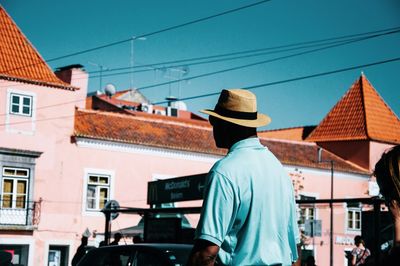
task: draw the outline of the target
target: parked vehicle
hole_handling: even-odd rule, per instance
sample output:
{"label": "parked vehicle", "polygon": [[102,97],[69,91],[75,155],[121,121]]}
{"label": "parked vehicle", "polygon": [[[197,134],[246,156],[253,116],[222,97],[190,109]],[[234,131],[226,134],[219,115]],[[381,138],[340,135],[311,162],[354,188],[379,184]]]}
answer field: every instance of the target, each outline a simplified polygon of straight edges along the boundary
{"label": "parked vehicle", "polygon": [[169,244],[147,243],[141,244],[124,245],[112,246],[106,246],[90,250],[82,259],[78,264],[78,266],[181,266],[185,265],[189,256],[192,246],[188,244]]}

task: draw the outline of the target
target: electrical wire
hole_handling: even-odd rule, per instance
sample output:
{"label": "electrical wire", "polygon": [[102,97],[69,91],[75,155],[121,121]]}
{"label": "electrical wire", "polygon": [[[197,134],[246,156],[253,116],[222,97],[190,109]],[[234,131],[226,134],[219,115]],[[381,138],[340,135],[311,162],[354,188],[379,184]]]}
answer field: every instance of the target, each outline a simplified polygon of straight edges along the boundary
{"label": "electrical wire", "polygon": [[397,32],[400,28],[399,26],[380,30],[373,31],[354,34],[331,37],[323,39],[314,40],[294,43],[269,47],[248,50],[214,55],[184,59],[168,61],[164,62],[133,66],[115,68],[101,71],[99,70],[87,72],[90,74],[109,72],[130,69],[151,67],[155,67],[160,65],[164,65],[180,63],[203,60],[211,59],[215,58],[239,55],[250,53],[250,54],[260,52],[271,50],[275,50],[284,48],[295,47],[305,45],[323,43],[330,41],[335,41],[343,39],[347,39],[357,37],[366,37],[372,34],[374,35],[382,33],[386,35]]}
{"label": "electrical wire", "polygon": [[[314,78],[324,76],[330,75],[357,69],[370,67],[374,66],[393,62],[400,61],[400,57],[396,57],[398,58],[394,58],[375,62],[366,64],[358,65],[340,69],[313,74],[299,77],[272,82],[266,83],[250,86],[244,86],[243,89],[251,90],[262,87],[267,87],[280,84],[293,82],[296,81]],[[218,95],[220,94],[220,90],[219,92],[210,93],[206,94],[188,97],[185,97],[177,100],[181,101],[186,100],[190,100]],[[165,104],[171,101],[161,101],[159,102],[154,102],[153,105]]]}
{"label": "electrical wire", "polygon": [[61,56],[49,59],[42,62],[35,63],[28,65],[6,70],[4,71],[5,73],[23,68],[28,67],[39,64],[43,64],[74,56],[83,54],[110,47],[131,41],[137,39],[147,37],[176,29],[191,25],[208,20],[235,12],[252,7],[272,1],[273,0],[263,0],[257,2],[240,7],[212,15],[203,18],[197,19],[184,23],[169,27],[136,36],[134,38],[130,37],[130,38],[99,46],[76,52]]}
{"label": "electrical wire", "polygon": [[[343,45],[343,44],[347,44],[349,42],[355,42],[362,41],[368,39],[390,34],[397,33],[400,31],[400,29],[398,29],[392,31],[365,37],[352,39],[350,40],[342,41],[338,41],[332,42],[332,44]],[[36,108],[37,110],[49,108],[54,107],[58,107],[62,105],[86,101],[87,100],[76,100],[72,101],[56,104],[49,105]],[[278,52],[288,51],[301,48],[302,49],[306,47],[315,47],[315,43],[314,45],[303,46],[298,48],[290,48],[282,50],[278,50]],[[209,63],[216,60],[211,60],[211,61],[202,62],[194,63],[196,64],[200,64]],[[229,58],[229,60],[237,59],[239,57],[232,57],[234,58]],[[266,54],[273,53],[275,52],[268,52],[264,53],[260,53],[262,54]],[[2,113],[0,116],[8,115],[7,114],[7,113]],[[10,85],[4,85],[4,86],[0,86],[1,87],[5,87],[5,86],[10,87]],[[253,56],[257,56],[261,54],[256,54],[254,55],[250,55]],[[282,47],[288,46],[286,45],[282,45],[284,46],[279,46]],[[274,59],[272,60],[276,61],[279,59]],[[326,48],[333,48],[331,47],[323,47]],[[14,85],[17,86],[21,86],[18,84]],[[315,42],[313,41],[309,42],[306,43],[308,43]],[[221,60],[227,60],[225,59],[218,59]],[[174,67],[178,67],[176,66],[171,66]],[[359,35],[361,34],[356,34]]]}
{"label": "electrical wire", "polygon": [[[147,69],[101,75],[95,76],[90,76],[89,79],[122,75],[127,74],[144,72],[186,66],[192,66],[239,59],[266,55],[311,47],[317,47],[323,45],[338,43],[338,47],[341,44],[346,44],[347,41],[352,41],[357,42],[361,41],[386,35],[394,34],[400,32],[400,26],[387,29],[374,31],[336,37],[332,37],[325,39],[316,40],[290,44],[264,48],[217,55],[187,59],[142,65],[131,67],[126,67],[110,69],[109,72],[126,69],[147,68]],[[213,60],[197,62],[183,65],[164,65],[168,63],[175,63],[193,61],[215,58],[233,55],[247,54],[248,53],[254,53],[252,54],[226,58],[221,58]],[[277,50],[275,51],[256,53],[259,51],[267,51],[270,50]],[[347,39],[348,37],[365,36],[351,39]],[[332,42],[322,43],[328,40],[337,40]],[[153,68],[153,67],[165,64],[160,68]],[[80,78],[78,77],[75,79],[83,79],[87,77],[85,72],[85,77]],[[90,73],[99,73],[100,71],[87,72]],[[344,40],[338,41],[341,39],[346,39]],[[6,85],[9,87],[13,85]],[[373,33],[375,35],[369,35]],[[183,79],[187,81],[187,78]],[[178,80],[173,82],[179,82]],[[288,49],[281,49],[286,48]]]}
{"label": "electrical wire", "polygon": [[[400,61],[400,57],[393,58],[370,63],[353,66],[314,74],[288,79],[266,83],[255,85],[242,87],[245,89],[251,90],[256,88],[272,86],[273,85],[282,84],[302,80],[314,78],[348,71],[357,69],[370,67],[378,65],[390,63]],[[86,113],[88,114],[74,115],[62,116],[35,120],[34,122],[38,122],[69,118],[80,116],[92,115],[94,113]],[[219,95],[221,91],[217,92],[199,95],[188,97],[181,98],[178,100],[190,100],[218,95]],[[0,124],[0,126],[6,126],[19,124],[32,123],[32,121],[19,121],[21,122],[5,123]],[[158,105],[167,103],[170,101],[162,101],[158,102],[154,102],[151,104]]]}
{"label": "electrical wire", "polygon": [[[272,62],[284,59],[286,59],[302,55],[316,52],[336,47],[353,43],[359,40],[351,40],[342,43],[330,45],[325,47],[314,49],[293,54],[279,57],[271,59],[261,61],[249,64],[239,66],[220,70],[218,71],[210,72],[190,77],[186,77],[183,79],[179,79],[161,83],[154,84],[138,88],[137,90],[140,91],[152,88],[176,83],[180,82],[184,80],[186,81],[205,77],[223,73],[250,67],[263,64]],[[372,36],[368,37],[363,37],[366,39],[373,38]]]}
{"label": "electrical wire", "polygon": [[[358,42],[374,38],[392,34],[399,33],[400,29],[380,34],[377,34],[365,37],[359,37],[352,39],[339,41],[335,41],[327,43],[317,44],[313,44],[296,47],[283,49],[274,51],[270,51],[239,56],[226,58],[222,58],[206,61],[197,62],[188,64],[180,65],[175,65],[165,66],[161,68],[156,68],[139,70],[107,74],[104,74],[96,76],[91,76],[90,78],[106,77],[122,75],[134,73],[138,73],[151,71],[172,68],[177,68],[187,66],[193,66],[227,61],[261,56],[285,52],[307,48],[317,47],[326,45],[335,44],[335,45],[329,46],[323,49],[327,49],[343,45],[350,43]],[[149,67],[152,65],[142,65],[140,66],[136,66],[136,68],[143,67]],[[182,80],[187,80],[191,78],[186,78]],[[297,54],[293,55],[297,57]],[[178,82],[177,80],[173,82]]]}

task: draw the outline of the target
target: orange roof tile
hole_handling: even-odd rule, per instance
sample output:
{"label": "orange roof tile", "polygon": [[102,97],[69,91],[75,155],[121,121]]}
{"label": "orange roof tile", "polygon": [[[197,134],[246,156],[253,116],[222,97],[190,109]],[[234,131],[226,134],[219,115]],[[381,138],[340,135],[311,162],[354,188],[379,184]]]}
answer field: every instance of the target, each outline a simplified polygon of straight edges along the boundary
{"label": "orange roof tile", "polygon": [[363,74],[359,78],[310,135],[306,140],[316,142],[354,140],[370,140],[383,142],[393,144],[400,144],[400,120],[396,115],[384,101]]}
{"label": "orange roof tile", "polygon": [[23,82],[28,83],[59,88],[63,89],[74,90],[78,89],[64,82],[57,78],[50,68],[7,13],[1,5],[0,6],[0,79]]}
{"label": "orange roof tile", "polygon": [[75,126],[74,135],[80,137],[84,137],[135,144],[141,144],[149,146],[187,151],[199,152],[209,154],[224,154],[224,149],[219,149],[215,146],[211,128],[207,121],[202,122],[202,125],[172,121],[168,121],[160,118],[160,116],[144,117],[97,111],[77,110],[75,116]]}
{"label": "orange roof tile", "polygon": [[[216,155],[225,155],[227,150],[216,148],[211,127],[208,122],[204,121],[202,125],[182,122],[178,120],[164,120],[159,117],[153,116],[143,117],[109,112],[88,110],[76,110],[74,136],[93,139],[118,142],[185,151]],[[306,143],[296,143],[285,141],[277,141],[260,138],[262,143],[270,149],[284,164],[317,168],[324,169],[330,169],[328,164],[317,163],[317,151],[318,147],[314,144]],[[325,160],[335,160],[335,170],[364,174],[370,174],[367,170],[358,167],[328,152],[324,152],[323,156]]]}
{"label": "orange roof tile", "polygon": [[303,127],[300,127],[288,128],[271,130],[259,131],[258,134],[259,137],[274,139],[288,140],[297,141],[304,141],[308,136],[311,132],[311,131],[315,129],[316,126],[307,126]]}

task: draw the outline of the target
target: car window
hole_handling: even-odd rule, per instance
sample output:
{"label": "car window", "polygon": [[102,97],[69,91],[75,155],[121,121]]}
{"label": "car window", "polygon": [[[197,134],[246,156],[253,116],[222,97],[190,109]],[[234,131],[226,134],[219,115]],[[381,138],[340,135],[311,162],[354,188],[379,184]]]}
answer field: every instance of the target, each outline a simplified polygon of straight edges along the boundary
{"label": "car window", "polygon": [[156,252],[142,251],[138,251],[134,262],[133,265],[134,266],[162,266],[169,265],[164,257],[160,254],[154,253]]}

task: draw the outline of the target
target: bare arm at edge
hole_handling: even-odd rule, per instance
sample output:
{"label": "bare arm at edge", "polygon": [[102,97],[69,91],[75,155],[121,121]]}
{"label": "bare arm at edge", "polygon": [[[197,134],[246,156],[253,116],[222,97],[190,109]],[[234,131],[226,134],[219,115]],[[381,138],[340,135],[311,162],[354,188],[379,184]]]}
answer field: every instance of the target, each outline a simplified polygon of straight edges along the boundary
{"label": "bare arm at edge", "polygon": [[211,242],[205,240],[197,239],[199,240],[195,240],[195,243],[190,255],[189,258],[188,262],[186,266],[214,266],[217,255],[219,251],[219,246]]}

